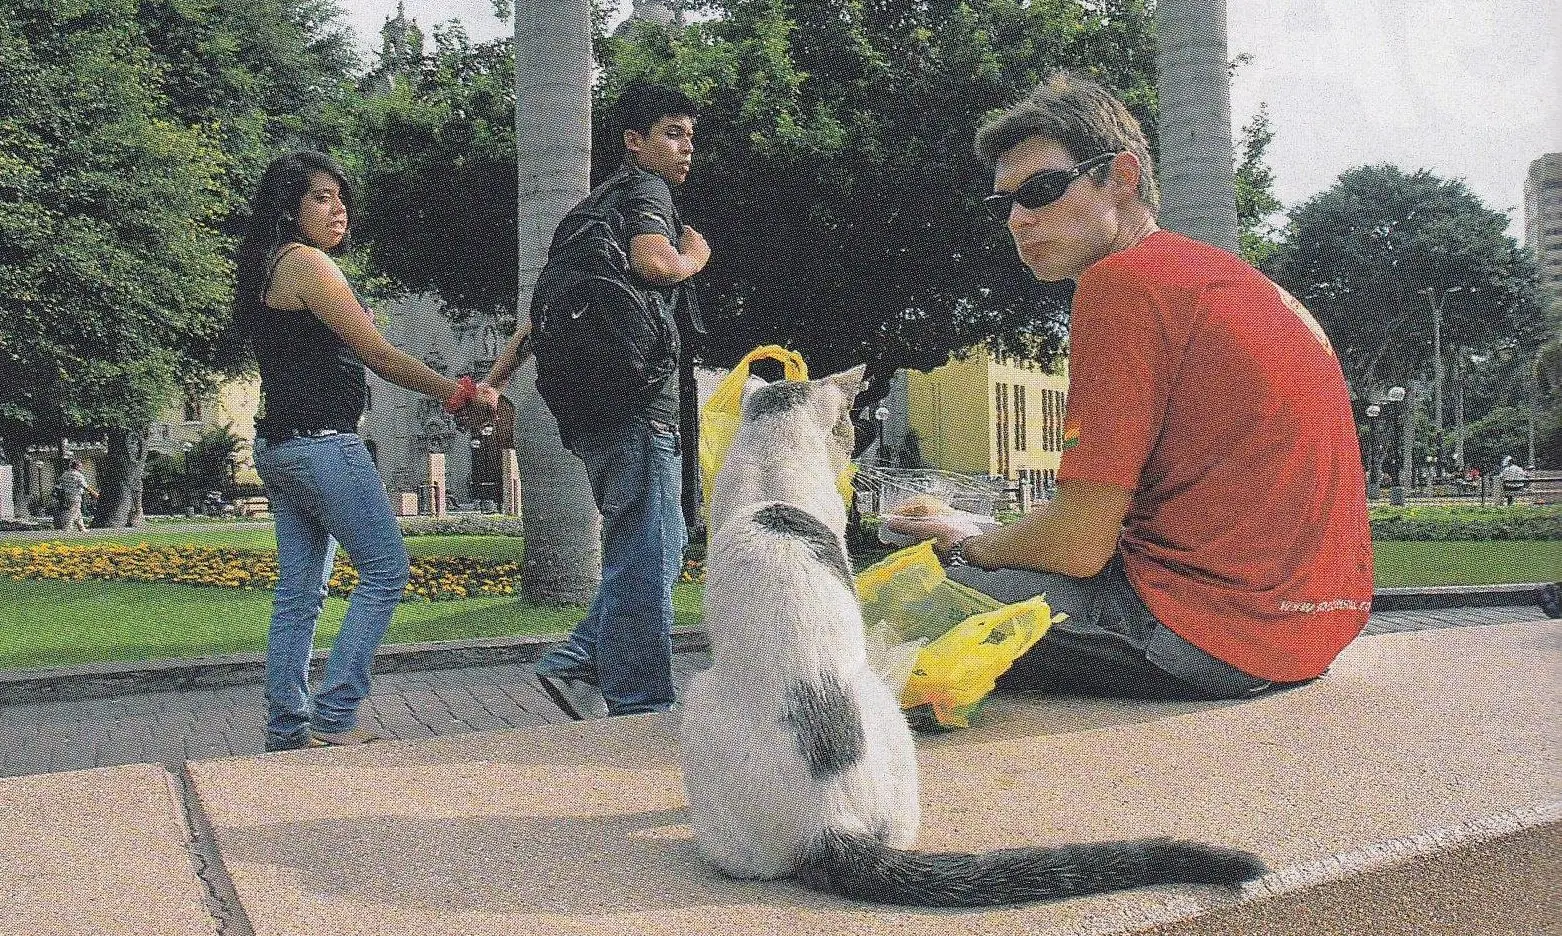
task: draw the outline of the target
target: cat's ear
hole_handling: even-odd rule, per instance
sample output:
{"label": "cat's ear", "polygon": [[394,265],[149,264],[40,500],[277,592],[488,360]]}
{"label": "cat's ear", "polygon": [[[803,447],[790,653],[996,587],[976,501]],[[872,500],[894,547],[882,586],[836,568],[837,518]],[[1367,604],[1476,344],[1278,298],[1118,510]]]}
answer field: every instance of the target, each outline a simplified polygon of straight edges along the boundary
{"label": "cat's ear", "polygon": [[849,405],[854,400],[862,385],[866,365],[862,364],[848,370],[826,377],[824,381],[835,385],[842,393]]}

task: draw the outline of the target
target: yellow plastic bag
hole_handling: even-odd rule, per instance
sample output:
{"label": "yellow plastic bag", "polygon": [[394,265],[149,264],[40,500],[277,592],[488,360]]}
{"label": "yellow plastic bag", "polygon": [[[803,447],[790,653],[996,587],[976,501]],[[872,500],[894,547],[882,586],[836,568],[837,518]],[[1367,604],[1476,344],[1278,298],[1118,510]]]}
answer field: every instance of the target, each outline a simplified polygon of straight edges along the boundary
{"label": "yellow plastic bag", "polygon": [[1050,626],[1066,616],[1053,614],[1044,596],[1005,606],[990,597],[948,579],[929,541],[894,553],[856,577],[865,623],[871,630],[891,626],[900,641],[930,641],[917,653],[916,662],[901,694],[901,705],[918,727],[968,728],[970,717],[994,687],[996,679],[1043,636]]}
{"label": "yellow plastic bag", "polygon": [[[784,380],[808,380],[807,365],[799,354],[777,345],[765,345],[750,351],[723,379],[701,410],[699,437],[699,459],[702,478],[704,505],[709,509],[716,476],[741,426],[741,405],[752,362],[764,359],[776,360],[782,364]],[[855,468],[849,468],[837,481],[838,487],[849,505],[852,494],[852,479]]]}

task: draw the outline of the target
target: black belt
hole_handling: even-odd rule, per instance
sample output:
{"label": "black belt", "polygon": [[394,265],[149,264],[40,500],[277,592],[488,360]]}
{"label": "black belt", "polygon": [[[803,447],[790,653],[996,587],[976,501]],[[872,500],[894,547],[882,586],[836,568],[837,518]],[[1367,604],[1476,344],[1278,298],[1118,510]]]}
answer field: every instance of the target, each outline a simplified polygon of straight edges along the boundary
{"label": "black belt", "polygon": [[269,443],[277,443],[297,438],[321,438],[341,434],[341,430],[320,428],[322,429],[291,429],[269,430],[260,437]]}

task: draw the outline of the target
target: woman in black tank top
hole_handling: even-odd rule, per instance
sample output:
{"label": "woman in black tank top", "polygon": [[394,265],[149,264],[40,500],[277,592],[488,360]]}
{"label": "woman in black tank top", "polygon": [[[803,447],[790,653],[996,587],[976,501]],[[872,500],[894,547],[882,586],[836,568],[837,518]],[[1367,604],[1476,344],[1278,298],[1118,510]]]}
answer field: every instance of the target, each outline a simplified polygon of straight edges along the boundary
{"label": "woman in black tank top", "polygon": [[[357,710],[369,687],[370,664],[408,579],[408,558],[386,491],[356,428],[365,404],[365,368],[396,384],[440,399],[465,429],[486,423],[493,414],[469,377],[451,381],[387,342],[329,255],[346,245],[352,195],[343,169],[322,153],[300,152],[276,159],[262,176],[247,232],[238,252],[235,324],[253,345],[261,376],[262,414],[256,420],[255,462],[275,515],[280,567],[267,650],[267,750],[360,743],[374,736],[357,725]],[[307,687],[310,651],[338,543],[345,546],[359,575],[343,625],[330,651],[324,683],[311,701]]]}

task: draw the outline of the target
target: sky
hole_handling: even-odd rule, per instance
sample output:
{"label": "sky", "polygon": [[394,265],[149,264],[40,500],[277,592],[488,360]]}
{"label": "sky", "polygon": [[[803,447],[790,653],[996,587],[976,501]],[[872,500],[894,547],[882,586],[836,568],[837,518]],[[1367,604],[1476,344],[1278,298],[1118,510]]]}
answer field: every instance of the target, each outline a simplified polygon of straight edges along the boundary
{"label": "sky", "polygon": [[[1342,172],[1355,166],[1386,162],[1407,170],[1426,169],[1444,178],[1462,178],[1487,206],[1510,214],[1509,233],[1522,241],[1523,181],[1531,160],[1562,147],[1562,1],[1542,0],[1227,0],[1229,55],[1251,54],[1232,84],[1233,130],[1249,122],[1265,103],[1276,135],[1266,154],[1279,200],[1287,209],[1328,188]],[[494,17],[490,0],[404,0],[407,14],[425,28],[456,16],[478,42],[509,33],[511,26]],[[380,25],[396,11],[396,0],[338,0],[366,51],[378,50]],[[631,2],[624,0],[618,18],[627,14]]]}

